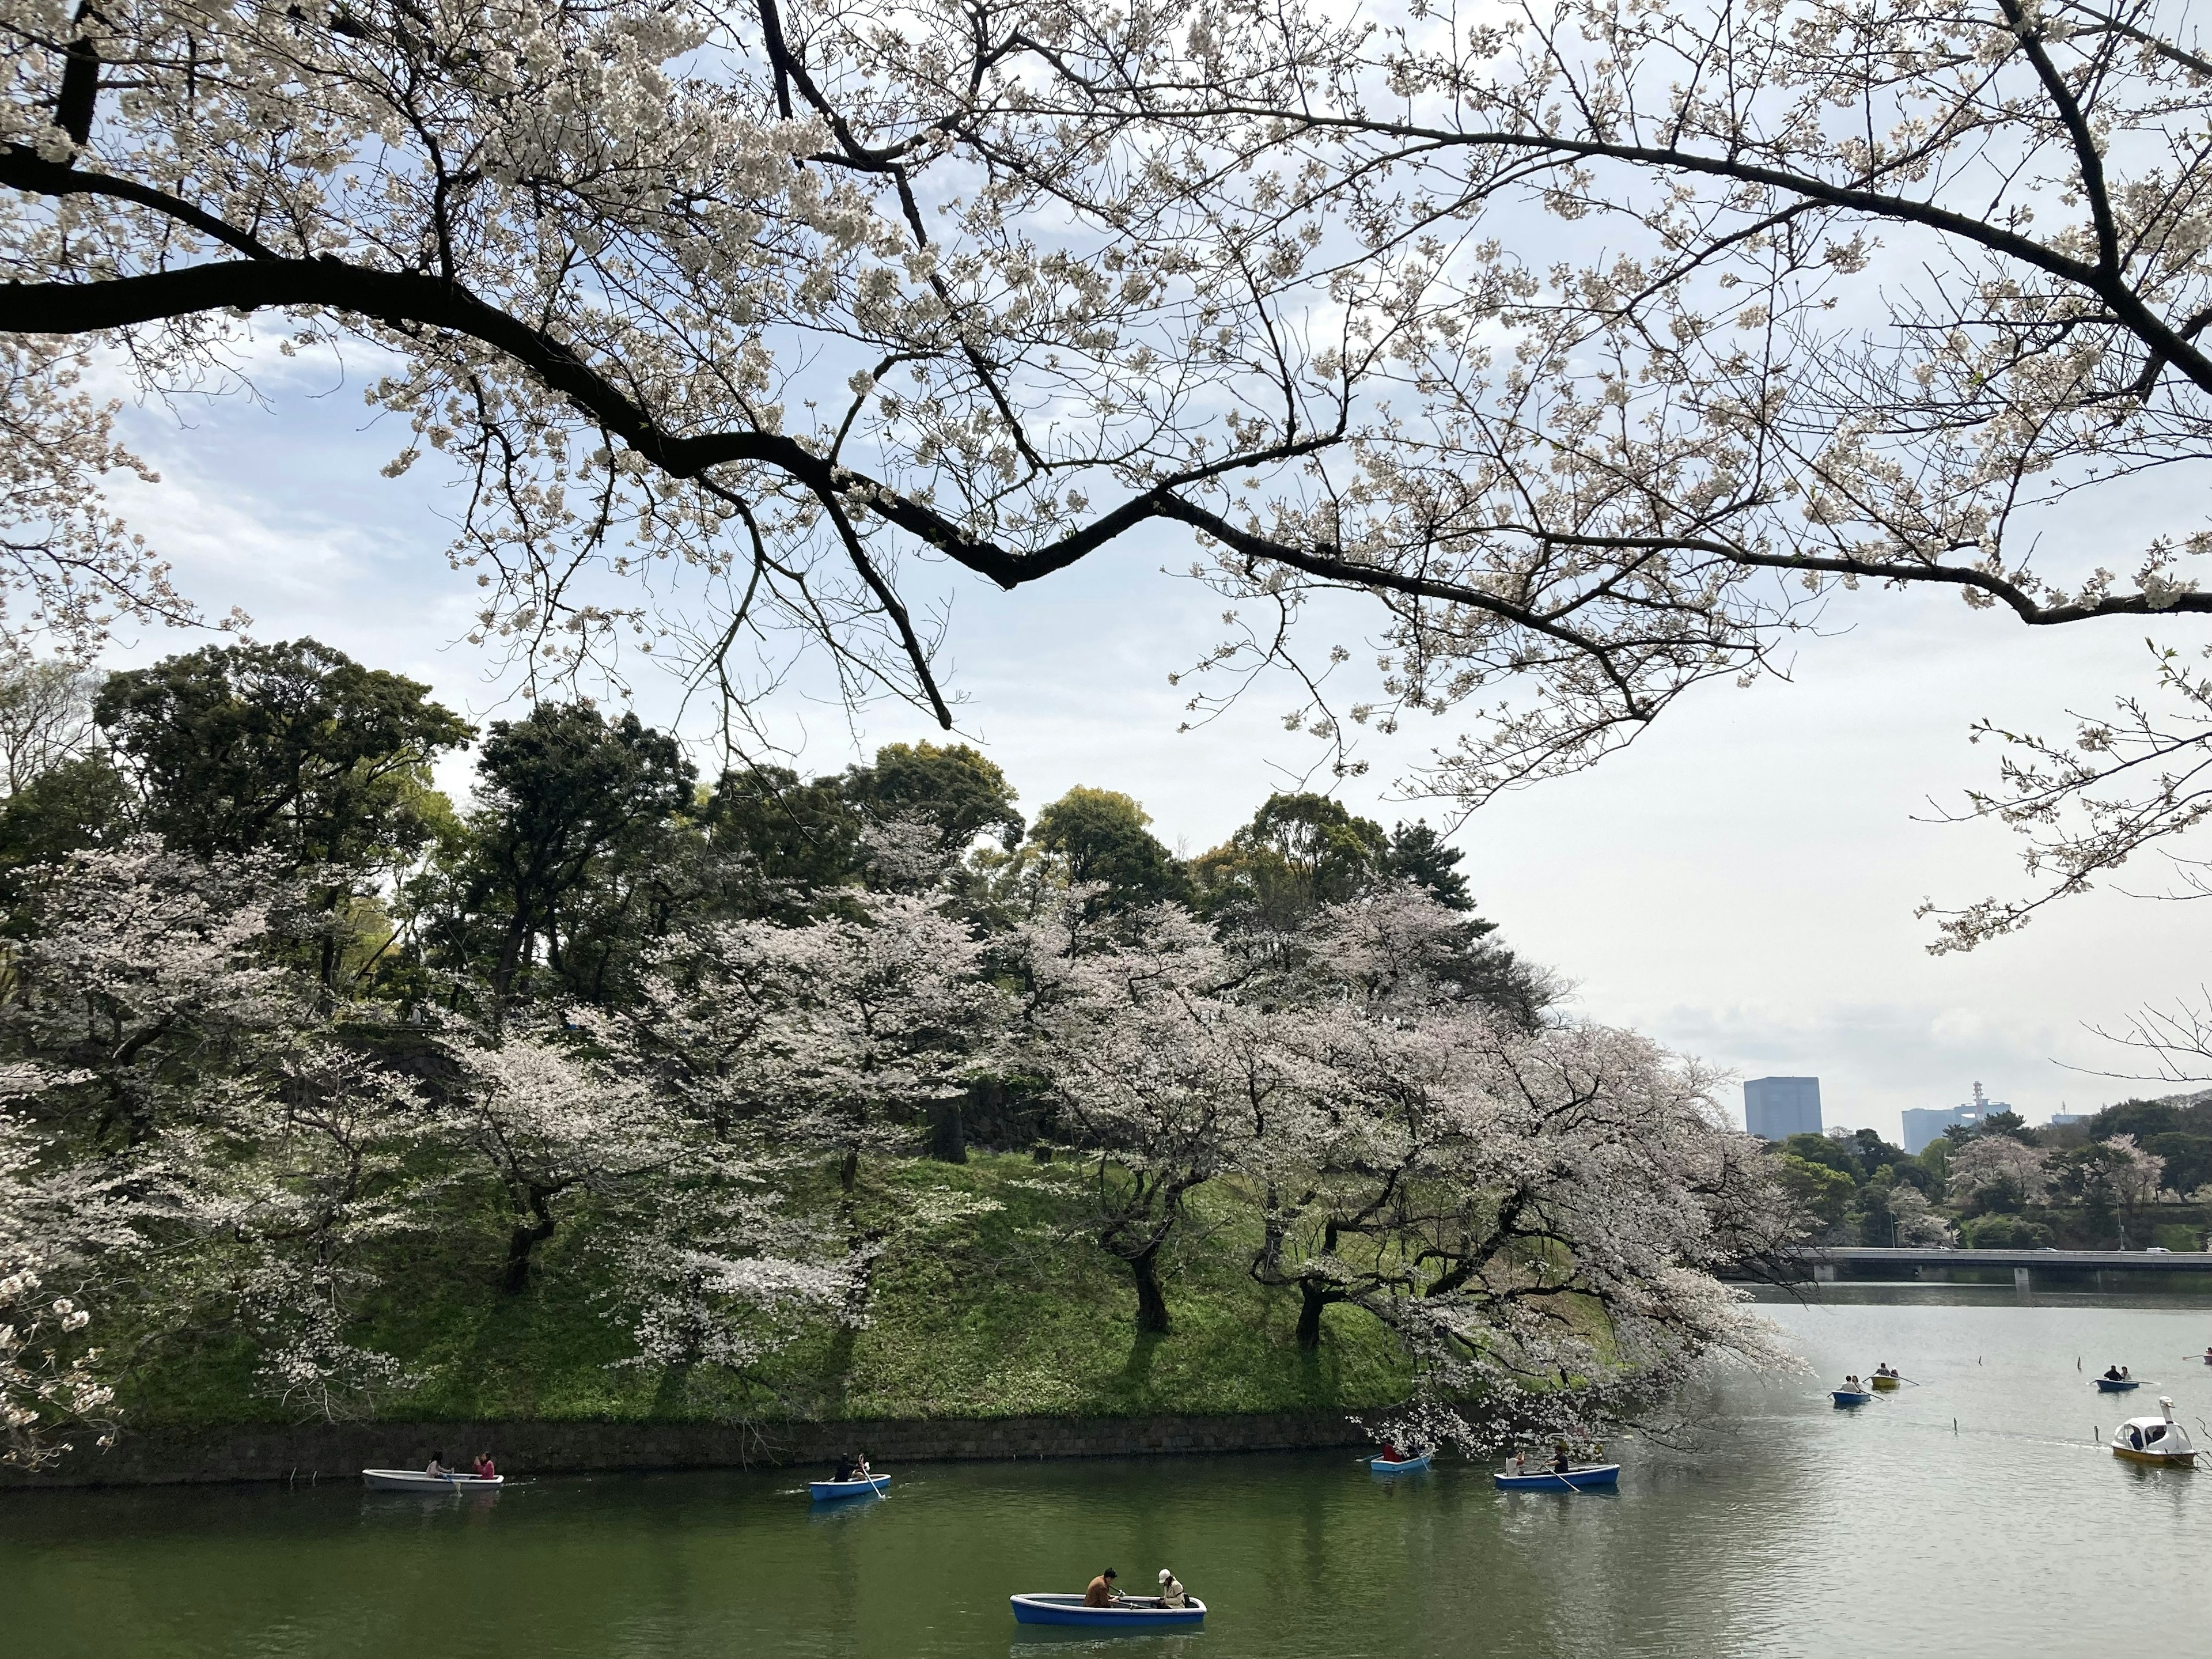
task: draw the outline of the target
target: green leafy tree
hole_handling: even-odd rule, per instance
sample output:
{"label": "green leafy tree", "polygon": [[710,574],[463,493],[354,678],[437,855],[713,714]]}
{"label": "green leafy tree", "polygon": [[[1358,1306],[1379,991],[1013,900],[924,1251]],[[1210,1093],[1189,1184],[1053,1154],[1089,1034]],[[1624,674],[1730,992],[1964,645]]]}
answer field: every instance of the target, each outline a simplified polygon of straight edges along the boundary
{"label": "green leafy tree", "polygon": [[2164,1167],[2163,1185],[2185,1194],[2212,1183],[2212,1135],[2179,1131],[2151,1135],[2142,1141],[2144,1150],[2161,1159]]}
{"label": "green leafy tree", "polygon": [[866,864],[862,818],[836,777],[804,781],[791,769],[771,765],[724,771],[700,811],[700,823],[721,866],[722,884],[711,904],[720,914],[798,922],[818,918],[830,895],[859,880]]}
{"label": "green leafy tree", "polygon": [[1341,803],[1321,794],[1276,793],[1227,842],[1193,861],[1192,871],[1200,914],[1233,927],[1281,933],[1293,930],[1322,905],[1348,901],[1370,890],[1384,874],[1391,841],[1376,823],[1352,814]]}
{"label": "green leafy tree", "polygon": [[1778,1155],[1780,1183],[1790,1197],[1825,1229],[1832,1230],[1844,1226],[1852,1207],[1856,1186],[1850,1174],[1785,1150]]}
{"label": "green leafy tree", "polygon": [[1785,1154],[1836,1170],[1856,1186],[1863,1179],[1865,1172],[1855,1152],[1856,1142],[1847,1143],[1826,1134],[1799,1133],[1790,1136],[1783,1142],[1781,1149]]}
{"label": "green leafy tree", "polygon": [[131,822],[132,798],[128,784],[102,755],[63,762],[38,775],[0,806],[0,871],[7,872],[11,896],[21,885],[19,872],[30,866],[53,864],[76,852],[116,844],[127,833]]}
{"label": "green leafy tree", "polygon": [[980,835],[991,834],[1010,850],[1020,843],[1025,825],[1015,805],[1017,793],[996,764],[967,744],[925,743],[890,744],[879,749],[871,767],[849,769],[842,784],[847,800],[874,823],[885,823],[896,818],[921,819],[936,826],[945,851],[964,851]]}
{"label": "green leafy tree", "polygon": [[1474,906],[1466,878],[1455,868],[1465,856],[1462,850],[1451,848],[1422,819],[1411,823],[1401,822],[1395,826],[1380,864],[1387,877],[1418,884],[1439,903],[1453,910],[1470,911]]}
{"label": "green leafy tree", "polygon": [[1115,791],[1077,786],[1041,811],[1029,836],[1031,843],[1065,860],[1069,879],[1075,884],[1103,883],[1106,888],[1100,908],[1119,910],[1184,897],[1188,892],[1188,879],[1178,860],[1150,830],[1151,817],[1132,797]]}
{"label": "green leafy tree", "polygon": [[670,921],[669,890],[654,886],[674,851],[671,833],[692,804],[695,770],[674,738],[643,726],[633,713],[610,722],[587,702],[541,705],[524,720],[491,724],[478,757],[478,805],[452,861],[458,866],[428,908],[442,909],[446,950],[479,968],[501,1000],[520,991],[540,964],[576,994],[603,1000],[613,991],[622,946]]}
{"label": "green leafy tree", "polygon": [[2010,1213],[1991,1213],[1969,1220],[1961,1228],[1961,1238],[1969,1249],[2009,1249],[2044,1248],[2051,1243],[2054,1234],[2047,1224]]}
{"label": "green leafy tree", "polygon": [[[349,925],[320,930],[315,945],[325,994],[331,994],[348,961],[373,956],[376,934],[388,935],[380,908],[362,906],[383,876],[428,848],[451,806],[431,786],[429,768],[437,756],[469,740],[473,728],[428,696],[428,686],[385,671],[368,669],[335,649],[308,638],[291,642],[206,648],[109,676],[93,702],[93,716],[134,797],[133,821],[176,849],[204,859],[257,854],[289,872],[315,871],[322,907]],[[79,781],[78,809],[97,811],[100,781],[88,773]]]}
{"label": "green leafy tree", "polygon": [[429,698],[427,686],[386,671],[370,670],[313,639],[283,643],[208,648],[110,676],[94,702],[94,719],[139,799],[139,822],[175,848],[204,857],[252,852],[276,855],[285,868],[378,863],[421,850],[435,830],[428,769],[437,756],[469,740],[472,728]]}

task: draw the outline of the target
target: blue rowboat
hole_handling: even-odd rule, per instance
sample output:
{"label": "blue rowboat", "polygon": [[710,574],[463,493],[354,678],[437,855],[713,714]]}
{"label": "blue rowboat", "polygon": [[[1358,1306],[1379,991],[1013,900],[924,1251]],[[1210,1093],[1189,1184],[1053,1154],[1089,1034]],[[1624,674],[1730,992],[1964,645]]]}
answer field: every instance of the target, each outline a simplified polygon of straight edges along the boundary
{"label": "blue rowboat", "polygon": [[1161,1606],[1158,1598],[1130,1598],[1109,1607],[1086,1607],[1082,1594],[1028,1593],[1011,1595],[1010,1601],[1016,1621],[1020,1624],[1073,1626],[1114,1629],[1131,1632],[1174,1626],[1198,1626],[1207,1611],[1202,1602],[1192,1597],[1187,1607],[1170,1608]]}
{"label": "blue rowboat", "polygon": [[1873,1399],[1873,1393],[1866,1390],[1836,1389],[1832,1391],[1832,1398],[1837,1407],[1855,1407],[1867,1403]]}
{"label": "blue rowboat", "polygon": [[2103,1392],[2116,1393],[2130,1391],[2141,1386],[2140,1380],[2130,1378],[2117,1379],[2100,1376],[2094,1379],[2097,1389]]}
{"label": "blue rowboat", "polygon": [[867,1478],[844,1481],[819,1481],[809,1483],[811,1500],[817,1502],[835,1501],[880,1493],[889,1484],[889,1475],[873,1475]]}
{"label": "blue rowboat", "polygon": [[1370,1470],[1378,1474],[1395,1474],[1425,1470],[1430,1467],[1433,1453],[1424,1453],[1417,1456],[1396,1460],[1388,1460],[1378,1455],[1370,1460]]}
{"label": "blue rowboat", "polygon": [[1500,1472],[1493,1475],[1495,1486],[1503,1490],[1560,1492],[1579,1492],[1617,1486],[1621,1466],[1613,1465],[1576,1467],[1563,1474],[1548,1470],[1522,1474]]}

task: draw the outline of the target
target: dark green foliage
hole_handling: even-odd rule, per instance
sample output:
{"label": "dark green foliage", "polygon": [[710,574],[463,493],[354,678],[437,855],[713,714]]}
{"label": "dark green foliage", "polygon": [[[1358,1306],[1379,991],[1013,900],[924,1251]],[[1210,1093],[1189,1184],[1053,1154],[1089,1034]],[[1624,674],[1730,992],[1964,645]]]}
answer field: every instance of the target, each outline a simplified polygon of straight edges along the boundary
{"label": "dark green foliage", "polygon": [[1029,837],[1035,845],[1065,859],[1070,880],[1079,884],[1103,883],[1107,890],[1099,901],[1105,909],[1127,909],[1188,897],[1190,882],[1180,862],[1148,830],[1152,820],[1134,799],[1117,792],[1079,786],[1042,810]]}
{"label": "dark green foliage", "polygon": [[1790,1136],[1782,1143],[1781,1150],[1787,1155],[1838,1171],[1856,1184],[1864,1178],[1864,1170],[1856,1152],[1856,1142],[1847,1143],[1824,1134],[1799,1133]]}
{"label": "dark green foliage", "polygon": [[426,908],[445,910],[436,927],[444,951],[483,975],[500,1000],[526,989],[541,966],[563,990],[594,1001],[617,994],[638,941],[666,932],[676,894],[668,878],[673,827],[691,805],[695,771],[674,738],[643,726],[632,713],[610,722],[587,703],[538,706],[526,720],[493,722],[480,750],[478,806]]}
{"label": "dark green foliage", "polygon": [[861,817],[836,777],[805,782],[789,768],[759,766],[723,772],[699,817],[714,854],[743,862],[734,888],[725,896],[727,908],[735,913],[797,922],[818,915],[825,895],[859,878],[865,865]]}
{"label": "dark green foliage", "polygon": [[2138,1141],[2144,1150],[2164,1160],[2164,1185],[2179,1193],[2188,1194],[2212,1182],[2212,1134],[2177,1131],[2149,1135]]}
{"label": "dark green foliage", "polygon": [[420,850],[434,835],[438,812],[426,803],[428,764],[437,755],[467,741],[474,733],[457,715],[427,699],[428,687],[391,672],[366,669],[330,647],[303,640],[270,645],[213,647],[110,676],[94,700],[94,718],[138,795],[140,826],[162,836],[172,848],[204,856],[253,852],[272,854],[288,869],[331,864],[377,865]]}
{"label": "dark green foliage", "polygon": [[2053,1236],[2050,1226],[2011,1214],[1987,1214],[1967,1222],[1961,1227],[1961,1238],[1968,1248],[1997,1249],[2041,1249],[2051,1244]]}
{"label": "dark green foliage", "polygon": [[1010,850],[1020,842],[1025,824],[1015,807],[1016,793],[999,767],[971,747],[959,744],[941,745],[925,741],[917,744],[891,744],[878,750],[872,766],[848,769],[842,784],[847,800],[876,823],[903,817],[921,819],[935,826],[947,851],[966,849],[980,835],[991,834]]}
{"label": "dark green foliage", "polygon": [[2104,1108],[2091,1117],[2088,1126],[2090,1139],[2100,1141],[2122,1133],[2134,1135],[2140,1144],[2151,1136],[2175,1132],[2183,1129],[2182,1109],[2170,1101],[2130,1100]]}
{"label": "dark green foliage", "polygon": [[1465,854],[1444,843],[1440,835],[1422,820],[1409,824],[1401,821],[1395,828],[1380,864],[1382,873],[1388,878],[1413,883],[1427,891],[1437,902],[1453,910],[1468,911],[1474,907],[1467,880],[1455,868]]}
{"label": "dark green foliage", "polygon": [[0,811],[0,872],[9,872],[12,896],[14,873],[28,866],[54,862],[74,852],[113,844],[130,831],[133,800],[127,783],[102,755],[64,762],[46,771],[9,799]]}
{"label": "dark green foliage", "polygon": [[1845,1171],[1785,1150],[1779,1157],[1782,1185],[1796,1202],[1826,1228],[1840,1227],[1848,1215],[1855,1191],[1852,1177]]}
{"label": "dark green foliage", "polygon": [[1382,877],[1390,840],[1377,823],[1355,816],[1335,799],[1311,793],[1272,795],[1228,843],[1198,858],[1191,866],[1200,913],[1233,928],[1283,933],[1293,931],[1322,905],[1349,901],[1370,890]]}

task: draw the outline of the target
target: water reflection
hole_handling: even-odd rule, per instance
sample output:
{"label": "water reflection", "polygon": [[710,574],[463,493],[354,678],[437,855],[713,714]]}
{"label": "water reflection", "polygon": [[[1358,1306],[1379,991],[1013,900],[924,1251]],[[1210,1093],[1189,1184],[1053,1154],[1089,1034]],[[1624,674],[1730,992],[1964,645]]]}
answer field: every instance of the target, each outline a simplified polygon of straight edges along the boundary
{"label": "water reflection", "polygon": [[[1810,1374],[1766,1379],[1718,1375],[1679,1403],[1693,1431],[1684,1446],[1618,1445],[1624,1485],[1593,1493],[1497,1492],[1486,1468],[1446,1462],[1421,1474],[1374,1477],[1346,1453],[927,1467],[882,1497],[815,1506],[788,1471],[555,1479],[431,1499],[330,1486],[0,1494],[0,1656],[141,1654],[562,1659],[567,1655],[836,1656],[841,1659],[1204,1653],[1210,1659],[1532,1656],[1820,1656],[1892,1650],[1963,1656],[2197,1651],[2212,1604],[2200,1566],[2212,1541],[2212,1473],[2137,1467],[2112,1457],[2103,1436],[2161,1391],[2193,1428],[2212,1412],[2212,1370],[2160,1357],[2199,1352],[2212,1331],[2212,1302],[1990,1292],[1954,1286],[1837,1292],[1765,1307],[1805,1356]],[[1013,1626],[1006,1598],[1015,1590],[1078,1589],[1106,1565],[1139,1583],[1168,1563],[1211,1610],[1200,1633],[1121,1637]],[[1853,1413],[1834,1412],[1817,1382],[1887,1360],[1919,1382]],[[2086,1375],[2116,1358],[2162,1383],[2100,1403]]]}

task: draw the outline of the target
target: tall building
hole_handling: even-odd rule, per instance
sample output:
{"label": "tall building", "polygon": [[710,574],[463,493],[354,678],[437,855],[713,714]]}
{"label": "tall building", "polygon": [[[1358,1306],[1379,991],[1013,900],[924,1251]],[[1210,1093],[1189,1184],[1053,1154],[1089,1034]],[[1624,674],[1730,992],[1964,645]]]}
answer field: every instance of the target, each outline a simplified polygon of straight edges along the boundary
{"label": "tall building", "polygon": [[1818,1078],[1809,1077],[1771,1077],[1747,1081],[1743,1085],[1746,1127],[1752,1134],[1778,1142],[1795,1133],[1820,1133],[1823,1127]]}
{"label": "tall building", "polygon": [[1975,1117],[1966,1108],[1945,1109],[1907,1109],[1901,1112],[1904,1148],[1908,1154],[1916,1155],[1943,1134],[1950,1126],[1972,1122]]}
{"label": "tall building", "polygon": [[2009,1103],[1988,1100],[1980,1082],[1974,1083],[1972,1100],[1951,1109],[1911,1109],[1901,1113],[1905,1151],[1915,1156],[1954,1125],[1972,1127],[1992,1112],[2010,1111]]}

